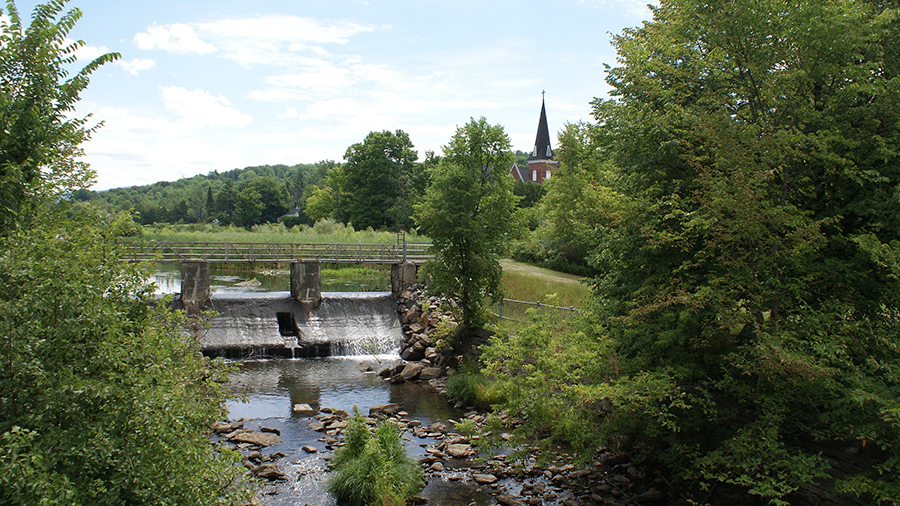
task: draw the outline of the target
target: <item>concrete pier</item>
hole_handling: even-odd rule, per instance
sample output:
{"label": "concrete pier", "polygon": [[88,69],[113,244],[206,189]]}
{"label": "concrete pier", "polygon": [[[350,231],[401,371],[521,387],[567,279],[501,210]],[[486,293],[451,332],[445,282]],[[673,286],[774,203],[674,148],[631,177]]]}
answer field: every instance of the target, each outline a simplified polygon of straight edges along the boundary
{"label": "concrete pier", "polygon": [[181,264],[181,299],[185,306],[192,306],[197,307],[206,305],[210,299],[210,285],[209,266],[208,262],[202,261],[183,261]]}
{"label": "concrete pier", "polygon": [[416,283],[417,273],[417,266],[415,263],[407,262],[402,263],[392,264],[391,269],[391,289],[393,294],[398,295],[410,286]]}
{"label": "concrete pier", "polygon": [[296,261],[291,264],[291,272],[290,287],[291,297],[296,300],[310,304],[314,307],[320,303],[322,298],[321,291],[321,278],[320,263],[317,261]]}

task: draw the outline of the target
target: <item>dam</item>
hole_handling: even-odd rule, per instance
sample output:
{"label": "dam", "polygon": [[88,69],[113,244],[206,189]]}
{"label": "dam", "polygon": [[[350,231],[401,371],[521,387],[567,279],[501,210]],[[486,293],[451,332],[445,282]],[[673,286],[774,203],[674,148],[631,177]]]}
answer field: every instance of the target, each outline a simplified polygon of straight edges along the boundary
{"label": "dam", "polygon": [[397,317],[395,297],[389,292],[323,292],[317,304],[297,300],[288,292],[264,292],[260,293],[224,293],[211,296],[206,307],[215,313],[208,326],[199,333],[204,354],[229,358],[301,358],[396,354],[403,334]]}

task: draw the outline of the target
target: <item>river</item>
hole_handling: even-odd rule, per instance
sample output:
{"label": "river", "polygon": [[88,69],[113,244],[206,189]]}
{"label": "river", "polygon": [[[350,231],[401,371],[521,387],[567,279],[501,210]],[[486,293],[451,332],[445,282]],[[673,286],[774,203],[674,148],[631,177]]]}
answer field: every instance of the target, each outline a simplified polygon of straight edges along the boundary
{"label": "river", "polygon": [[[365,360],[377,371],[401,362],[397,349],[380,349],[375,356],[363,354],[309,358],[235,361],[240,370],[231,374],[229,387],[235,394],[242,394],[244,401],[230,401],[228,405],[231,420],[243,420],[248,428],[258,429],[264,427],[280,431],[281,443],[264,449],[263,454],[285,453],[277,462],[287,480],[265,484],[261,491],[261,505],[335,505],[335,501],[325,489],[327,479],[326,458],[333,454],[326,446],[322,433],[309,428],[312,418],[295,414],[292,409],[295,404],[308,404],[316,409],[333,408],[351,412],[356,405],[364,415],[373,404],[398,403],[408,419],[419,421],[425,426],[438,422],[452,426],[451,420],[459,420],[463,413],[450,406],[445,398],[423,383],[390,384],[372,372],[361,372],[359,366]],[[332,334],[334,339],[343,341],[356,334],[360,339],[371,340],[373,334],[386,334],[380,342],[399,343],[401,328],[394,318],[365,318],[363,313],[374,310],[373,301],[380,295],[364,296],[359,293],[330,292],[323,294],[333,309],[325,313],[330,320],[327,325],[316,324],[316,331]],[[280,273],[263,274],[244,271],[215,271],[211,273],[212,294],[230,298],[241,292],[278,292],[287,286],[287,277]],[[451,506],[488,503],[488,497],[469,484],[432,478],[421,495],[429,499],[429,504]],[[178,272],[170,268],[157,273],[155,280],[161,294],[180,291]],[[426,441],[406,432],[406,450],[413,459],[424,457]],[[343,344],[331,348],[338,353],[362,353],[359,348]],[[260,281],[259,286],[235,286],[250,279]],[[304,446],[315,448],[313,453],[303,450]],[[350,289],[366,288],[348,283]]]}

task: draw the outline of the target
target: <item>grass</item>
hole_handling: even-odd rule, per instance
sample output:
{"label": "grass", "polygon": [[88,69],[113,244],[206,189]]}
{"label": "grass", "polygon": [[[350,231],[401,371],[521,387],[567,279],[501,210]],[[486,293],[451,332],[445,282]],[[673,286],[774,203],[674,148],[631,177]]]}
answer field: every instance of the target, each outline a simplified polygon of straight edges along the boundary
{"label": "grass", "polygon": [[410,497],[422,489],[423,481],[423,473],[419,465],[406,455],[399,428],[391,422],[384,421],[379,423],[371,435],[364,419],[355,407],[354,412],[348,425],[345,440],[346,444],[337,450],[332,460],[333,472],[328,482],[328,490],[335,496],[339,503],[354,506],[400,506],[406,504]]}
{"label": "grass", "polygon": [[[172,242],[241,242],[274,243],[365,244],[402,244],[403,236],[393,232],[367,230],[357,231],[351,227],[331,220],[323,220],[311,227],[300,226],[289,229],[279,224],[268,224],[255,226],[250,230],[239,227],[210,224],[184,224],[180,225],[160,224],[143,226],[142,235],[136,236],[131,240],[144,241],[150,240]],[[427,238],[418,236],[413,233],[406,233],[407,242],[430,242]]]}
{"label": "grass", "polygon": [[585,306],[590,297],[590,288],[577,276],[558,272],[511,260],[501,260],[503,271],[503,283],[507,298],[524,301],[550,303],[558,306],[580,308]]}

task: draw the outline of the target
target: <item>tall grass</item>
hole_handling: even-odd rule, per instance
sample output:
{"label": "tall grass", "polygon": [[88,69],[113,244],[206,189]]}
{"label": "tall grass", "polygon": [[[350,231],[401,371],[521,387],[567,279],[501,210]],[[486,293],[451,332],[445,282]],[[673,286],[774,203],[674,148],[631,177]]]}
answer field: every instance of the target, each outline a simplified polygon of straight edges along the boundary
{"label": "tall grass", "polygon": [[[144,226],[141,235],[132,237],[131,240],[145,241],[150,240],[172,242],[244,242],[341,244],[397,244],[403,242],[403,236],[393,232],[367,230],[357,231],[350,226],[330,220],[323,220],[312,226],[298,226],[289,229],[279,224],[267,224],[254,226],[251,230],[233,226],[221,226],[214,224],[156,224]],[[406,232],[407,242],[430,242],[427,238],[418,236],[413,232]]]}
{"label": "tall grass", "polygon": [[337,450],[332,461],[333,473],[328,483],[328,490],[335,496],[339,503],[354,506],[402,506],[423,487],[423,473],[420,467],[406,455],[399,429],[391,422],[380,422],[376,427],[374,437],[370,433],[365,420],[356,408],[347,427],[345,445]]}
{"label": "tall grass", "polygon": [[[561,273],[513,261],[503,261],[503,284],[506,298],[524,301],[550,303],[558,306],[580,308],[586,305],[590,297],[590,288],[577,276]],[[553,302],[550,301],[552,295]]]}

